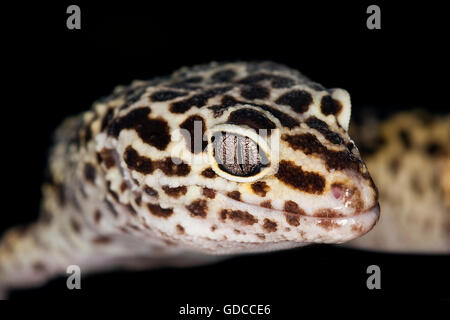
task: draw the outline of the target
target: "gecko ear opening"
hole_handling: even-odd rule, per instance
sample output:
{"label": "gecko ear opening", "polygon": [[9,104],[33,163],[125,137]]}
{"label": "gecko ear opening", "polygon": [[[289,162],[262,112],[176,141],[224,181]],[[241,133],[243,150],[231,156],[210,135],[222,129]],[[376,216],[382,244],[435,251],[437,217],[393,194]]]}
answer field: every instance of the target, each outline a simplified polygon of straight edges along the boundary
{"label": "gecko ear opening", "polygon": [[340,111],[336,116],[337,121],[341,127],[348,131],[351,113],[351,105],[350,96],[348,92],[346,90],[342,89],[332,89],[331,91],[331,95],[332,99],[338,102],[341,106],[342,107]]}

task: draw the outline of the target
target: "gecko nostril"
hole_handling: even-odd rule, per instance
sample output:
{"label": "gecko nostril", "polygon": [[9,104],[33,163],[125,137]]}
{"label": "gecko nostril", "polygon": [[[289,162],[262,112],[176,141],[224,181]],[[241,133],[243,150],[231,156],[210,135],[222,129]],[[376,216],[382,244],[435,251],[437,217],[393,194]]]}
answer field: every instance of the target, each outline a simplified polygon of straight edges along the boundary
{"label": "gecko nostril", "polygon": [[341,199],[343,196],[345,192],[343,186],[340,184],[333,184],[331,187],[331,192],[333,196],[337,199]]}

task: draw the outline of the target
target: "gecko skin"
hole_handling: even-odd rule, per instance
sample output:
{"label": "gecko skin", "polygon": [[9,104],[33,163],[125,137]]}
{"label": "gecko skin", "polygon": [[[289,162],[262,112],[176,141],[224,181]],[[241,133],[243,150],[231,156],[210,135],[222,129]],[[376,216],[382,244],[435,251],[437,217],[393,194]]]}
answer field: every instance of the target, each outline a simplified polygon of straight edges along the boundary
{"label": "gecko skin", "polygon": [[50,155],[48,179],[43,186],[41,217],[36,224],[7,231],[0,246],[0,288],[37,285],[65,272],[68,265],[79,265],[83,272],[130,266],[186,265],[212,261],[215,256],[292,248],[310,243],[342,243],[368,233],[378,220],[379,210],[377,190],[357,149],[347,132],[350,119],[350,96],[342,89],[326,89],[292,69],[270,62],[236,62],[204,65],[181,69],[169,77],[133,82],[130,86],[116,88],[112,95],[96,102],[91,110],[65,121],[55,134],[55,144]]}

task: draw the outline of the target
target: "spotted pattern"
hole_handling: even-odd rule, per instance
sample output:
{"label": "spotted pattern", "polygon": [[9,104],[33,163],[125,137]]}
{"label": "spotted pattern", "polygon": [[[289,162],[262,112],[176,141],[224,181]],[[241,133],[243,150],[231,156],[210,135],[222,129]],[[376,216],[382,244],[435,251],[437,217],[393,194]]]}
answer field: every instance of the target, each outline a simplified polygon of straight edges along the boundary
{"label": "spotted pattern", "polygon": [[260,112],[256,111],[252,109],[245,108],[234,111],[229,115],[227,123],[239,125],[244,125],[248,126],[256,131],[257,133],[262,134],[269,136],[271,135],[271,130],[276,128],[275,124],[264,115]]}
{"label": "spotted pattern", "polygon": [[181,196],[186,194],[187,192],[187,188],[186,186],[172,187],[166,186],[162,186],[163,191],[169,196],[174,198],[178,198]]}
{"label": "spotted pattern", "polygon": [[[347,202],[347,210],[362,211],[367,206],[360,200],[368,198],[355,182],[374,187],[356,148],[336,118],[348,106],[332,98],[330,92],[287,67],[266,62],[216,64],[181,69],[171,77],[133,82],[130,86],[117,88],[111,96],[99,100],[89,112],[68,121],[57,135],[45,190],[44,209],[48,212],[42,219],[43,229],[56,223],[67,223],[54,229],[63,231],[61,238],[75,254],[82,247],[82,252],[96,252],[96,257],[86,256],[81,259],[115,266],[115,262],[138,255],[146,260],[155,256],[163,258],[172,247],[205,253],[234,253],[268,249],[278,246],[280,242],[301,243],[305,241],[335,242],[354,233],[368,231],[360,225],[348,232],[333,221],[344,213],[329,207],[329,194],[325,194],[327,184],[337,201]],[[236,163],[235,169],[246,174],[230,176],[218,171],[220,163],[190,163],[190,158],[213,160],[205,151],[213,142],[202,139],[215,125],[226,125],[237,130],[246,142],[256,134],[271,149],[270,139],[282,137],[280,161],[270,152],[264,153],[265,163],[254,171]],[[46,276],[54,266],[44,257],[29,262],[35,278],[39,274]],[[405,148],[416,143],[407,134],[397,133]],[[314,210],[308,206],[311,202],[305,198],[316,200]],[[341,175],[342,181],[335,181],[336,171]],[[423,187],[421,181],[416,181],[417,190]],[[57,254],[54,248],[49,248],[48,253]],[[145,254],[138,248],[149,248]],[[430,153],[438,149],[430,145]],[[319,230],[316,235],[307,230]]]}
{"label": "spotted pattern", "polygon": [[286,184],[294,188],[307,193],[319,194],[323,193],[325,186],[325,178],[319,174],[314,172],[304,171],[301,167],[296,165],[290,161],[282,160],[280,162],[278,171],[275,176],[280,180]]}
{"label": "spotted pattern", "polygon": [[262,86],[256,85],[250,85],[252,86],[247,86],[241,89],[241,96],[246,99],[250,100],[261,99],[265,99],[269,97],[269,90],[266,88]]}
{"label": "spotted pattern", "polygon": [[244,225],[252,225],[258,222],[258,221],[253,215],[246,211],[239,210],[223,209],[220,214],[221,219],[225,221],[227,220],[231,220],[240,223]]}
{"label": "spotted pattern", "polygon": [[148,203],[147,206],[151,214],[157,217],[166,218],[170,217],[173,213],[173,208],[163,208],[160,206],[156,204],[154,204]]}
{"label": "spotted pattern", "polygon": [[130,146],[124,151],[124,160],[128,167],[133,170],[137,171],[143,174],[151,174],[154,170],[159,169],[168,176],[185,176],[189,174],[190,170],[190,166],[178,159],[167,158],[163,160],[154,161],[144,156],[139,155],[137,151]]}
{"label": "spotted pattern", "polygon": [[328,170],[338,170],[349,169],[358,172],[363,172],[363,162],[359,159],[351,152],[346,149],[342,151],[338,151],[327,149],[313,134],[307,133],[306,134],[290,135],[283,136],[282,139],[288,142],[291,148],[295,150],[300,150],[307,155],[315,154],[324,160]]}
{"label": "spotted pattern", "polygon": [[207,145],[207,141],[204,140],[205,131],[207,130],[204,119],[198,115],[193,115],[186,119],[180,126],[180,128],[186,130],[182,132],[182,133],[186,141],[187,147],[188,145],[188,150],[195,154],[201,153],[205,149]]}
{"label": "spotted pattern", "polygon": [[321,110],[324,115],[338,115],[342,110],[342,106],[340,102],[327,95],[328,96],[324,96],[321,100]]}
{"label": "spotted pattern", "polygon": [[170,141],[171,137],[169,133],[169,127],[167,121],[161,118],[153,119],[148,118],[148,114],[150,113],[150,108],[145,107],[133,110],[126,115],[112,122],[109,128],[108,133],[114,137],[118,137],[121,131],[125,129],[134,129],[142,140],[146,143],[160,150],[165,150]]}
{"label": "spotted pattern", "polygon": [[186,207],[189,211],[191,214],[191,216],[205,218],[207,215],[207,201],[203,199],[197,199],[192,202],[187,206]]}
{"label": "spotted pattern", "polygon": [[292,109],[298,113],[303,113],[308,111],[309,106],[313,101],[311,94],[303,90],[294,90],[286,93],[279,97],[275,102],[281,105],[289,105]]}
{"label": "spotted pattern", "polygon": [[259,181],[252,184],[251,187],[254,193],[262,197],[265,197],[270,188],[265,181]]}

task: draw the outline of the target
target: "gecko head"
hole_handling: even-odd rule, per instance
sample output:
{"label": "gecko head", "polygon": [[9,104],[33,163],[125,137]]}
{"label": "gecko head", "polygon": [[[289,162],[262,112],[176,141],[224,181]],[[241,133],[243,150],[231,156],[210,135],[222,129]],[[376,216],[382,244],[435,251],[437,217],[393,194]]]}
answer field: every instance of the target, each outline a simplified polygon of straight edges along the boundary
{"label": "gecko head", "polygon": [[[131,205],[154,233],[179,245],[201,251],[216,253],[232,253],[294,247],[309,243],[341,243],[363,235],[374,226],[379,216],[377,190],[357,149],[347,132],[350,119],[350,99],[348,93],[341,89],[326,90],[321,87],[302,84],[291,85],[287,88],[270,88],[270,83],[262,81],[260,88],[237,81],[227,87],[203,90],[192,98],[172,94],[174,101],[155,102],[148,107],[142,107],[142,102],[112,123],[111,128],[128,129],[119,134],[116,148],[121,154],[121,170],[140,201],[131,200]],[[264,90],[264,97],[250,99],[245,90]],[[157,88],[149,91],[147,99],[164,95]],[[199,100],[203,105],[193,107]]]}
{"label": "gecko head", "polygon": [[[341,243],[363,235],[373,227],[379,216],[379,210],[377,190],[357,149],[347,132],[350,114],[350,103],[347,91],[337,89],[316,98],[319,102],[316,107],[312,102],[307,111],[300,116],[291,115],[298,125],[289,129],[279,116],[286,110],[275,104],[262,106],[255,104],[241,104],[229,109],[224,116],[224,122],[213,126],[207,135],[209,163],[217,178],[216,210],[221,220],[220,226],[230,229],[226,239],[235,238],[239,242],[263,242],[266,248],[270,248],[269,243],[277,248],[282,245],[295,246],[301,243]],[[335,110],[336,114],[323,114],[327,108]]]}

